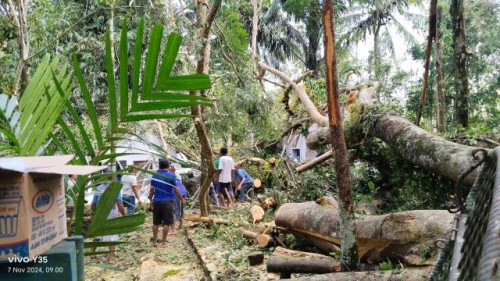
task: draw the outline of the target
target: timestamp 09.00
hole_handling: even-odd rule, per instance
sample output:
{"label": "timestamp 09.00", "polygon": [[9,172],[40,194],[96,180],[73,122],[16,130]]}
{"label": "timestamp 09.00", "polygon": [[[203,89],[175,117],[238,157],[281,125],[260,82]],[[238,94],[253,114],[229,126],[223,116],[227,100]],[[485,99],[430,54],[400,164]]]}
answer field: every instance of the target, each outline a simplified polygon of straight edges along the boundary
{"label": "timestamp 09.00", "polygon": [[63,273],[64,271],[64,267],[47,267],[37,266],[21,267],[9,266],[8,268],[7,266],[8,273],[21,274],[40,274],[49,273],[47,274],[54,273]]}

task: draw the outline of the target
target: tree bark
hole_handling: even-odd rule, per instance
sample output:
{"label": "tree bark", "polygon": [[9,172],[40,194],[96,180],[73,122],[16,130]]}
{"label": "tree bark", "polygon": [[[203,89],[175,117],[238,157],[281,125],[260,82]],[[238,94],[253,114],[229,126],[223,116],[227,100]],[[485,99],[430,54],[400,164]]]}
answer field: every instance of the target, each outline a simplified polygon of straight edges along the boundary
{"label": "tree bark", "polygon": [[437,124],[437,128],[438,132],[443,133],[446,131],[446,107],[444,87],[443,60],[442,35],[440,26],[442,14],[442,9],[438,5],[436,13],[436,31],[435,35],[436,57],[436,62],[437,84],[437,108],[436,112],[437,114],[436,118]]}
{"label": "tree bark", "polygon": [[9,15],[14,24],[16,28],[16,33],[18,42],[19,52],[19,60],[14,79],[12,86],[12,92],[15,94],[19,93],[19,96],[23,92],[28,83],[29,79],[28,72],[29,69],[27,60],[29,56],[29,39],[28,34],[27,15],[29,0],[17,0],[15,5],[12,0],[8,0],[7,2],[9,6]]}
{"label": "tree bark", "polygon": [[333,257],[317,253],[306,252],[293,250],[279,246],[277,247],[276,247],[272,254],[273,256],[294,257],[310,258],[315,259],[324,259],[329,260],[332,262],[336,261]]}
{"label": "tree bark", "polygon": [[430,274],[432,270],[432,267],[424,267],[410,268],[406,267],[403,271],[372,271],[348,272],[330,273],[312,276],[308,276],[304,277],[294,278],[294,280],[301,281],[360,281],[358,280],[367,281],[427,281]]}
{"label": "tree bark", "polygon": [[267,247],[272,241],[273,240],[271,236],[267,234],[262,234],[246,230],[243,230],[242,233],[243,237],[254,240],[255,243],[262,247]]}
{"label": "tree bark", "polygon": [[279,77],[290,85],[291,85],[301,102],[310,116],[312,121],[322,126],[328,126],[328,118],[319,113],[316,107],[307,94],[303,86],[296,83],[294,81],[291,77],[282,72],[271,67],[259,61],[259,65],[262,70],[268,71],[275,75]]}
{"label": "tree bark", "polygon": [[258,265],[262,264],[264,260],[264,253],[259,251],[255,252],[250,253],[247,257],[249,262],[249,263],[251,266]]}
{"label": "tree bark", "polygon": [[[372,108],[373,111],[369,110],[360,111],[361,113],[352,115],[360,117],[358,120],[350,120],[351,124],[372,124],[370,128],[364,128],[363,132],[358,132],[354,130],[347,132],[348,143],[357,143],[361,139],[367,137],[376,137],[380,139],[390,146],[394,151],[399,153],[403,158],[417,166],[456,182],[460,174],[466,170],[475,163],[472,154],[476,147],[466,146],[448,141],[441,137],[431,134],[420,128],[403,118],[392,113],[377,116],[378,109]],[[479,171],[475,170],[468,175],[462,182],[465,186],[471,187]],[[329,128],[322,128],[322,134],[326,134]],[[314,144],[308,142],[308,147],[320,145],[318,143]],[[351,128],[358,127],[353,125]],[[368,135],[364,132],[368,131]]]}
{"label": "tree bark", "polygon": [[454,53],[453,57],[455,82],[455,91],[454,122],[466,128],[468,127],[468,110],[469,104],[468,100],[469,96],[468,81],[468,75],[466,57],[470,55],[466,49],[466,40],[464,22],[464,15],[463,0],[452,0],[450,7],[450,11],[452,27],[453,49]]}
{"label": "tree bark", "polygon": [[343,270],[351,270],[357,267],[359,263],[357,237],[354,226],[355,223],[350,174],[346,153],[347,148],[344,137],[343,127],[339,101],[339,86],[336,65],[335,34],[333,0],[326,0],[324,3],[322,19],[323,24],[325,57],[329,120],[329,126],[331,134],[331,146],[335,156],[334,166],[336,173],[336,178],[339,191],[342,241],[341,246],[341,262]]}
{"label": "tree bark", "polygon": [[428,81],[429,66],[430,62],[432,46],[432,42],[435,38],[436,28],[436,12],[437,0],[431,0],[430,4],[429,15],[429,29],[427,38],[427,42],[425,52],[425,58],[423,80],[420,101],[417,113],[416,124],[418,126],[420,126],[420,123],[424,106],[426,101]]}
{"label": "tree bark", "polygon": [[[194,123],[201,147],[202,163],[202,167],[204,167],[205,176],[203,178],[200,190],[199,203],[201,216],[208,216],[207,201],[207,197],[210,184],[215,173],[215,170],[212,151],[210,143],[202,117],[201,106],[191,106],[191,113],[194,117]],[[197,64],[197,73],[208,73],[208,64],[210,57],[210,42],[209,35],[211,30],[211,26],[221,5],[221,0],[215,0],[209,12],[207,14],[207,4],[205,0],[197,0],[197,15],[198,19],[197,24],[198,32],[202,39],[202,43],[198,53],[199,56]],[[193,91],[190,95],[197,95],[197,92]],[[199,94],[204,96],[204,91]]]}
{"label": "tree bark", "polygon": [[[433,245],[435,240],[448,237],[451,231],[454,215],[444,210],[418,210],[375,216],[368,216],[358,219],[355,223],[355,227],[358,237],[359,255],[361,260],[371,263],[382,261],[388,258],[394,258],[401,259],[410,256],[406,261],[411,264],[425,264],[434,262],[434,260],[424,260],[416,258],[410,255],[425,245],[429,247],[437,254]],[[314,202],[305,202],[303,203],[286,203],[279,208],[275,215],[276,226],[305,239],[326,253],[334,252],[337,247],[341,244],[342,236],[341,222],[339,210],[320,205]]]}
{"label": "tree bark", "polygon": [[298,166],[295,170],[297,173],[301,173],[313,168],[322,163],[323,163],[329,159],[333,156],[333,152],[332,150],[328,150],[328,151],[321,155],[317,157],[302,165]]}
{"label": "tree bark", "polygon": [[381,59],[379,43],[379,36],[381,25],[380,19],[375,27],[374,25],[374,45],[373,58],[374,64],[373,69],[374,69],[373,73],[374,77],[377,81],[381,81],[381,62],[380,64]]}
{"label": "tree bark", "polygon": [[253,65],[254,73],[258,73],[257,68],[257,39],[258,31],[259,17],[262,4],[262,0],[252,0],[253,13],[252,24],[252,40],[251,44],[252,52],[252,61]]}
{"label": "tree bark", "polygon": [[340,263],[335,261],[322,258],[315,259],[310,257],[294,257],[274,256],[270,256],[267,261],[266,268],[268,272],[298,273],[326,273],[337,272],[341,271],[341,267]]}

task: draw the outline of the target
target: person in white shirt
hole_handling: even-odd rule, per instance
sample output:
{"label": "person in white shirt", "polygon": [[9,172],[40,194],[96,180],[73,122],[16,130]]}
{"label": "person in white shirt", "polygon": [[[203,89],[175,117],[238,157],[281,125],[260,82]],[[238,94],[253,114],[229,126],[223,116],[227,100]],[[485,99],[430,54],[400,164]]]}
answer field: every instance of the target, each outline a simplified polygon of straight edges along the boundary
{"label": "person in white shirt", "polygon": [[221,155],[219,160],[218,171],[219,175],[218,180],[220,184],[219,190],[217,192],[219,193],[219,197],[222,197],[222,203],[225,203],[224,196],[225,195],[227,199],[227,205],[228,207],[233,204],[233,199],[231,195],[233,178],[233,174],[234,162],[233,158],[227,155],[228,151],[226,147],[222,147],[220,151]]}
{"label": "person in white shirt", "polygon": [[139,195],[139,187],[137,183],[137,177],[135,176],[136,170],[133,166],[130,170],[130,173],[122,176],[121,181],[123,185],[122,188],[122,199],[124,206],[127,210],[127,215],[135,214],[136,209],[135,204],[137,199],[138,206],[142,204]]}

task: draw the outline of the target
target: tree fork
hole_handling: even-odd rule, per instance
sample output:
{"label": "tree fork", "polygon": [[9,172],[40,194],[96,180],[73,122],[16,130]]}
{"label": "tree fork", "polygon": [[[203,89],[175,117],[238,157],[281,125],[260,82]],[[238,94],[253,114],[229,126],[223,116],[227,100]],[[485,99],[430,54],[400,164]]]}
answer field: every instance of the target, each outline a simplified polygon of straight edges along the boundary
{"label": "tree fork", "polygon": [[[212,151],[204,123],[201,114],[201,106],[191,106],[191,112],[194,117],[194,123],[201,146],[202,164],[205,168],[205,176],[202,181],[202,185],[200,189],[199,203],[201,216],[207,216],[208,214],[207,204],[206,200],[210,183],[215,171]],[[220,7],[222,0],[215,0],[207,15],[207,3],[203,0],[197,0],[198,16],[198,30],[199,34],[202,38],[202,44],[199,50],[199,58],[197,64],[197,73],[208,73],[208,63],[210,55],[210,44],[209,37],[211,26]],[[192,91],[189,95],[197,95],[197,91]],[[204,96],[204,92],[200,92],[200,95]]]}

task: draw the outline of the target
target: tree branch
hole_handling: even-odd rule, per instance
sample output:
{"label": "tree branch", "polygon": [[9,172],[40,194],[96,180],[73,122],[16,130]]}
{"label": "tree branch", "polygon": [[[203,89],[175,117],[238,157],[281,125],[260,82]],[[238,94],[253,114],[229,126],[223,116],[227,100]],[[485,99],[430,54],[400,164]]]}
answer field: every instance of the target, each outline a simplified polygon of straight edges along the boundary
{"label": "tree branch", "polygon": [[306,171],[326,161],[332,157],[333,156],[333,152],[332,150],[328,150],[327,152],[321,155],[302,165],[298,166],[295,170],[297,173],[301,173]]}
{"label": "tree branch", "polygon": [[314,123],[318,123],[319,125],[324,127],[328,125],[328,118],[320,114],[317,109],[313,102],[312,102],[302,86],[295,83],[293,79],[289,76],[282,72],[263,63],[264,62],[259,62],[260,69],[266,70],[278,76],[283,80],[290,84],[309,114]]}

